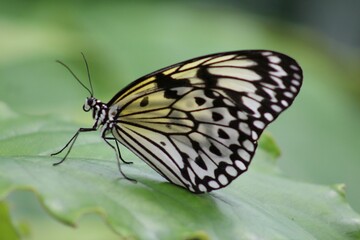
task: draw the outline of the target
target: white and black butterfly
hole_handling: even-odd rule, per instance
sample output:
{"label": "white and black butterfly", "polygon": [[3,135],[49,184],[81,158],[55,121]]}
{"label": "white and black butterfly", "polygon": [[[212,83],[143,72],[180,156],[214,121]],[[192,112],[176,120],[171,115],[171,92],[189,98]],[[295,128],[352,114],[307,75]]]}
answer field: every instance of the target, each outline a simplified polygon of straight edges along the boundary
{"label": "white and black butterfly", "polygon": [[68,151],[63,159],[54,165],[59,164],[65,160],[80,132],[94,131],[100,128],[102,137],[117,153],[118,166],[121,173],[120,160],[126,163],[121,157],[118,142],[128,148],[170,182],[196,193],[209,192],[226,186],[241,174],[247,170],[257,146],[257,141],[266,126],[277,118],[279,114],[289,107],[298,93],[302,84],[302,70],[295,60],[281,53],[264,50],[249,50],[217,53],[196,58],[161,69],[136,80],[119,92],[106,104],[94,98],[88,66],[84,57],[89,77],[90,89],[85,86],[66,65],[62,63],[90,93],[83,107],[84,111],[92,110],[95,123],[92,128],[80,128],[63,149],[53,155],[58,154],[68,147]]}

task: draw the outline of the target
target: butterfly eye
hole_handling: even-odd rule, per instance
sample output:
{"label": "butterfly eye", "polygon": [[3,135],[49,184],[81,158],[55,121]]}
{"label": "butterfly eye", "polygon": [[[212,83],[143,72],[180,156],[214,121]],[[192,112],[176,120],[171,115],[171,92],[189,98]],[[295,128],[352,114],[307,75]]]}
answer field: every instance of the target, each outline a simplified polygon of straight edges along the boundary
{"label": "butterfly eye", "polygon": [[95,104],[95,99],[93,98],[87,98],[85,101],[84,105],[83,106],[83,110],[86,112],[90,111],[94,106]]}

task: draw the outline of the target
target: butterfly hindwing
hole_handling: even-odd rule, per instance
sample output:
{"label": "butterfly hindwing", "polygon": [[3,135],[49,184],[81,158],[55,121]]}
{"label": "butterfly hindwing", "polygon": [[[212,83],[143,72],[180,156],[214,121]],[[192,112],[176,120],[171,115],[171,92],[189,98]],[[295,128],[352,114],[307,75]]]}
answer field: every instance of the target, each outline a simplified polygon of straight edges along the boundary
{"label": "butterfly hindwing", "polygon": [[118,111],[117,124],[111,133],[121,142],[168,180],[193,192],[206,192],[226,186],[239,175],[247,170],[257,146],[257,141],[265,127],[276,118],[284,110],[289,107],[298,93],[302,83],[302,71],[298,64],[288,56],[270,51],[255,50],[220,53],[197,58],[170,66],[140,78],[118,93],[107,105]]}

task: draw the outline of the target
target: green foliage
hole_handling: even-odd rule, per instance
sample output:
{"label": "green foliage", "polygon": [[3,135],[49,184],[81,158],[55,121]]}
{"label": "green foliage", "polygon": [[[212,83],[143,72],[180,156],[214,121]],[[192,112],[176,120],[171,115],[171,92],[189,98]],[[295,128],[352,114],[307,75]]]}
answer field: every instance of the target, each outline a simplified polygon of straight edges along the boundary
{"label": "green foliage", "polygon": [[[57,220],[57,225],[83,226],[83,216],[92,213],[100,218],[115,232],[128,239],[343,239],[360,239],[360,216],[352,210],[345,200],[344,185],[326,186],[304,183],[293,179],[298,178],[312,179],[316,182],[346,182],[354,200],[358,182],[357,150],[354,146],[360,133],[358,127],[359,112],[343,90],[348,77],[333,56],[321,54],[313,44],[306,45],[304,39],[309,36],[303,31],[295,31],[293,27],[281,23],[272,24],[233,10],[172,3],[95,3],[83,5],[44,2],[18,7],[15,1],[8,12],[5,5],[1,8],[0,69],[0,209],[1,233],[9,231],[9,237],[18,237],[12,224],[18,215],[26,216],[32,230],[39,224],[45,231],[44,236],[63,239],[65,227],[53,231],[48,220],[39,220],[37,214],[22,212],[13,202],[16,197],[22,206],[27,206],[28,198],[16,195],[25,191],[32,193],[41,204],[49,218]],[[130,81],[151,71],[182,60],[214,52],[256,48],[272,49],[286,53],[297,59],[304,68],[305,78],[303,88],[293,107],[277,120],[270,128],[283,152],[280,164],[286,167],[285,175],[292,175],[292,180],[284,176],[277,167],[280,151],[268,133],[261,138],[260,145],[249,171],[235,181],[227,188],[209,194],[195,195],[168,183],[123,147],[123,156],[136,163],[122,167],[124,172],[139,181],[135,184],[122,179],[117,170],[114,153],[101,140],[97,132],[80,136],[68,160],[56,168],[51,165],[60,158],[48,156],[64,145],[79,126],[91,126],[90,115],[81,112],[81,105],[86,93],[54,60],[59,59],[67,63],[84,80],[86,75],[79,51],[85,52],[92,72],[96,97],[106,101]],[[99,232],[100,227],[91,223],[85,231],[88,235],[77,236],[76,239],[89,239],[89,233]],[[27,227],[16,226],[24,236]],[[204,32],[204,26],[211,26],[211,30]],[[10,206],[10,214],[3,206]]]}
{"label": "green foliage", "polygon": [[126,149],[121,150],[126,160],[135,160],[133,165],[124,165],[123,169],[126,174],[139,182],[133,183],[122,178],[117,170],[114,153],[104,145],[96,135],[90,134],[80,140],[69,159],[57,168],[51,165],[60,158],[49,157],[49,153],[54,152],[64,144],[76,127],[69,131],[71,124],[52,117],[30,117],[8,114],[0,122],[0,169],[6,170],[0,172],[0,200],[4,201],[10,192],[27,190],[33,192],[49,214],[64,224],[75,226],[76,222],[86,213],[98,213],[114,231],[127,239],[246,239],[250,238],[281,239],[322,239],[353,239],[360,234],[360,216],[351,210],[341,194],[334,188],[297,182],[284,177],[276,170],[273,152],[278,150],[268,135],[262,141],[267,151],[260,147],[251,169],[225,189],[208,194],[196,195],[166,182],[156,173],[143,163],[139,161]]}
{"label": "green foliage", "polygon": [[13,225],[9,214],[9,210],[7,205],[4,201],[0,201],[0,237],[1,239],[12,240],[16,240],[20,239],[17,231]]}

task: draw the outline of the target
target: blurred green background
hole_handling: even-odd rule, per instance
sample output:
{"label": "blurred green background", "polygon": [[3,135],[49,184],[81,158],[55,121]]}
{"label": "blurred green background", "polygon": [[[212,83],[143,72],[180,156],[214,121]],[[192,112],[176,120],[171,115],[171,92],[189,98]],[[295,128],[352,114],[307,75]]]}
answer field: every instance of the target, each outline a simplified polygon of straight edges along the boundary
{"label": "blurred green background", "polygon": [[[279,164],[284,174],[291,178],[303,181],[329,185],[345,182],[347,188],[347,199],[355,210],[360,211],[360,159],[359,155],[360,139],[360,71],[359,67],[360,27],[360,15],[356,12],[360,7],[360,2],[342,1],[289,1],[283,0],[243,1],[58,1],[0,1],[0,100],[16,112],[34,115],[53,115],[91,125],[91,116],[80,109],[87,93],[55,60],[60,59],[68,64],[84,80],[87,75],[79,52],[84,52],[90,65],[96,97],[106,102],[119,90],[133,80],[152,71],[183,60],[215,52],[246,49],[268,49],[283,52],[298,60],[304,71],[304,85],[293,106],[268,128],[282,149],[282,155]],[[32,214],[31,203],[22,209]]]}

